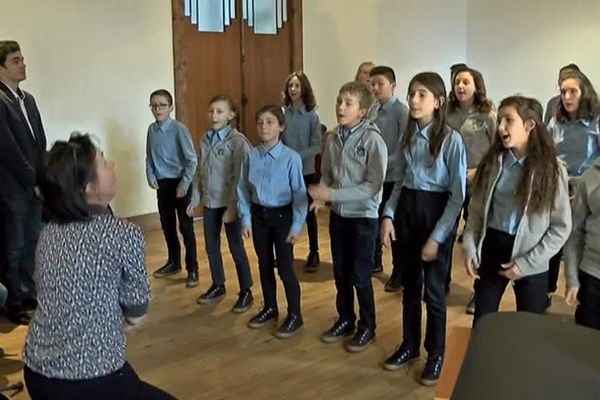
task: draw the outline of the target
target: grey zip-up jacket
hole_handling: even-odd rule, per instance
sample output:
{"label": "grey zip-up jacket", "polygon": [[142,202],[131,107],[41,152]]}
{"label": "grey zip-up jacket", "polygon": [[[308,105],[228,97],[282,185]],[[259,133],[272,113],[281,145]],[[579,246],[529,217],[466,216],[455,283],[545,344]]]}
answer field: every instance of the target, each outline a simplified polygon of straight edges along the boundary
{"label": "grey zip-up jacket", "polygon": [[565,275],[568,287],[579,287],[578,269],[600,280],[600,158],[582,175],[577,186],[573,211],[573,228],[569,239],[563,251],[565,262]]}
{"label": "grey zip-up jacket", "polygon": [[198,166],[194,181],[193,192],[190,204],[195,207],[201,201],[204,206],[208,208],[236,207],[237,199],[236,187],[240,174],[241,166],[251,146],[246,136],[245,136],[234,128],[217,144],[213,148],[208,137],[208,132],[203,135],[200,146]]}
{"label": "grey zip-up jacket", "polygon": [[340,216],[351,218],[378,218],[378,209],[382,199],[382,189],[387,167],[387,147],[379,132],[377,126],[370,121],[366,120],[348,138],[344,144],[341,138],[339,125],[335,131],[329,134],[323,155],[321,173],[321,183],[332,188],[332,195],[331,210]]}
{"label": "grey zip-up jacket", "polygon": [[[554,205],[551,211],[542,213],[528,214],[529,197],[518,227],[512,251],[511,259],[519,268],[523,277],[542,273],[548,270],[549,259],[555,255],[567,241],[571,228],[571,210],[568,194],[568,177],[565,168],[559,160],[560,177]],[[492,198],[496,185],[501,173],[502,163],[502,154],[500,154],[491,169],[481,190],[473,191],[469,207],[469,216],[463,239],[463,246],[465,253],[465,257],[473,258],[480,264],[482,247],[487,227],[489,213],[492,203]],[[531,182],[536,178],[532,175]]]}

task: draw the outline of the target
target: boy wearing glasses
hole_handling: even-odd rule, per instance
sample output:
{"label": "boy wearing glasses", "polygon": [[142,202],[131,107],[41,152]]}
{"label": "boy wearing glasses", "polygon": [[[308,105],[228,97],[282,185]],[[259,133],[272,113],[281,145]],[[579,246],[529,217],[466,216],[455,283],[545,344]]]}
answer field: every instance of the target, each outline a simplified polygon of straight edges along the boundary
{"label": "boy wearing glasses", "polygon": [[187,215],[186,211],[191,199],[191,185],[197,164],[197,157],[189,131],[186,126],[170,117],[173,107],[173,96],[166,90],[160,89],[153,92],[150,96],[150,108],[155,120],[148,128],[147,137],[146,173],[149,186],[157,191],[158,208],[161,224],[168,250],[168,258],[166,264],[152,274],[157,278],[161,278],[179,273],[181,269],[180,245],[177,233],[176,221],[179,220],[179,229],[183,238],[185,249],[185,261],[187,273],[186,287],[191,288],[198,285],[198,267],[195,236],[192,217]]}

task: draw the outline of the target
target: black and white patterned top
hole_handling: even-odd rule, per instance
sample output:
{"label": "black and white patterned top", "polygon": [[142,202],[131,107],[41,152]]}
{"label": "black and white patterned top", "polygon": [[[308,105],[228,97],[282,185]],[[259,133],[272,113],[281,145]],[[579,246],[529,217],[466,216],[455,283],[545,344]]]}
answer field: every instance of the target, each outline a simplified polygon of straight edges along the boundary
{"label": "black and white patterned top", "polygon": [[35,277],[38,296],[38,307],[32,320],[26,340],[23,361],[30,369],[46,377],[72,380],[87,379],[106,375],[121,369],[125,362],[125,349],[126,339],[123,327],[124,316],[136,317],[145,314],[150,300],[149,280],[145,269],[144,240],[141,229],[135,225],[106,213],[93,216],[89,221],[64,224],[50,223],[42,229],[37,248]]}

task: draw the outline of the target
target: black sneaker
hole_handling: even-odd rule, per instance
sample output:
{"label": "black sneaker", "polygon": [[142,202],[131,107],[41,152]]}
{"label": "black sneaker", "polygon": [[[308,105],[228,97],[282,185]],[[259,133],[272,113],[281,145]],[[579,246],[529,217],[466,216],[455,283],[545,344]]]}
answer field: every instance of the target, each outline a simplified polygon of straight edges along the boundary
{"label": "black sneaker", "polygon": [[293,336],[300,331],[303,326],[303,320],[300,314],[288,314],[288,315],[282,325],[278,329],[275,334],[276,338],[285,339],[289,338]]}
{"label": "black sneaker", "polygon": [[372,275],[374,276],[382,273],[383,271],[383,265],[382,263],[378,263],[376,264],[375,264],[372,270]]}
{"label": "black sneaker", "polygon": [[321,335],[321,340],[326,343],[334,343],[339,341],[345,337],[350,336],[354,333],[355,329],[355,324],[353,321],[338,319],[330,329]]}
{"label": "black sneaker", "polygon": [[357,353],[362,351],[371,343],[372,343],[375,337],[375,333],[374,330],[367,328],[358,328],[358,329],[354,337],[345,346],[346,350],[353,353]]}
{"label": "black sneaker", "polygon": [[474,291],[470,296],[468,303],[466,307],[466,313],[469,315],[474,315],[475,311],[475,309],[476,295]]}
{"label": "black sneaker", "polygon": [[213,284],[205,293],[198,297],[197,302],[199,304],[211,304],[216,303],[220,301],[225,297],[226,293],[225,286],[221,285],[218,286]]}
{"label": "black sneaker", "polygon": [[175,262],[169,260],[164,266],[155,271],[154,270],[153,276],[156,278],[160,278],[169,276],[174,275],[180,272],[182,268],[180,263]]}
{"label": "black sneaker", "polygon": [[403,343],[397,347],[396,351],[389,357],[384,361],[383,368],[390,371],[394,371],[400,369],[419,358],[419,350],[411,349]]}
{"label": "black sneaker", "polygon": [[436,385],[439,379],[441,373],[443,362],[443,356],[428,356],[427,360],[421,375],[420,383],[425,386],[432,386]]}
{"label": "black sneaker", "polygon": [[307,260],[305,266],[305,272],[316,272],[318,269],[318,265],[320,264],[320,260],[319,253],[317,252],[312,252],[308,254]]}
{"label": "black sneaker", "polygon": [[253,303],[253,295],[250,289],[239,292],[238,299],[234,305],[231,311],[239,314],[244,313],[250,309]]}
{"label": "black sneaker", "polygon": [[194,271],[188,272],[186,280],[186,287],[188,288],[192,288],[198,286],[199,282],[199,278],[197,269]]}
{"label": "black sneaker", "polygon": [[394,277],[390,277],[388,281],[386,283],[384,287],[384,291],[392,293],[393,292],[397,292],[401,290],[402,286],[400,282],[400,279]]}
{"label": "black sneaker", "polygon": [[278,309],[273,307],[263,307],[260,312],[249,321],[248,324],[249,327],[255,329],[261,328],[270,322],[275,321],[278,317]]}

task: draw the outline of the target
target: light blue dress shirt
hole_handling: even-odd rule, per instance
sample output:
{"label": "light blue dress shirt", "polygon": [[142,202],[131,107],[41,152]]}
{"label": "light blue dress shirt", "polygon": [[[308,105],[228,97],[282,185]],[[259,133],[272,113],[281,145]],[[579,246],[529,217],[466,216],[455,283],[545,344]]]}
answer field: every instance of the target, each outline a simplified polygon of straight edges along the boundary
{"label": "light blue dress shirt", "polygon": [[321,125],[319,116],[315,109],[307,111],[305,106],[303,105],[296,109],[291,106],[284,107],[284,112],[286,128],[281,138],[284,144],[301,155],[303,166],[303,175],[310,175],[315,173],[315,157],[321,150]]}
{"label": "light blue dress shirt", "polygon": [[490,212],[490,216],[488,220],[488,227],[507,233],[511,235],[516,235],[517,229],[523,215],[523,211],[521,206],[516,198],[516,191],[523,174],[524,164],[526,157],[517,159],[513,152],[509,150],[504,152],[501,172],[493,192]]}
{"label": "light blue dress shirt", "polygon": [[161,123],[155,122],[150,125],[148,129],[147,138],[146,171],[148,183],[152,185],[158,181],[156,180],[171,178],[173,179],[182,178],[178,188],[182,190],[187,191],[193,179],[197,165],[197,158],[191,136],[187,128],[181,123],[175,120],[169,118]]}
{"label": "light blue dress shirt", "polygon": [[564,119],[557,122],[553,117],[548,126],[548,131],[555,143],[556,149],[558,156],[565,164],[569,177],[580,177],[600,156],[598,118],[592,119],[581,119],[574,121],[568,121]]}
{"label": "light blue dress shirt", "polygon": [[244,227],[251,227],[251,207],[252,203],[267,207],[280,207],[292,203],[293,211],[293,217],[290,233],[300,233],[307,214],[308,201],[302,171],[302,162],[299,155],[279,141],[274,147],[268,150],[261,144],[251,149],[242,166],[240,177],[237,188],[238,200],[238,211]]}
{"label": "light blue dress shirt", "polygon": [[429,150],[430,133],[432,122],[422,129],[417,126],[410,142],[410,149],[399,147],[397,152],[395,169],[396,179],[393,191],[384,209],[383,215],[393,219],[396,207],[403,187],[410,189],[433,192],[450,193],[450,197],[443,213],[430,236],[438,243],[444,242],[452,230],[464,202],[466,186],[466,173],[467,167],[465,146],[459,133],[453,129],[445,138],[437,158],[433,160]]}

